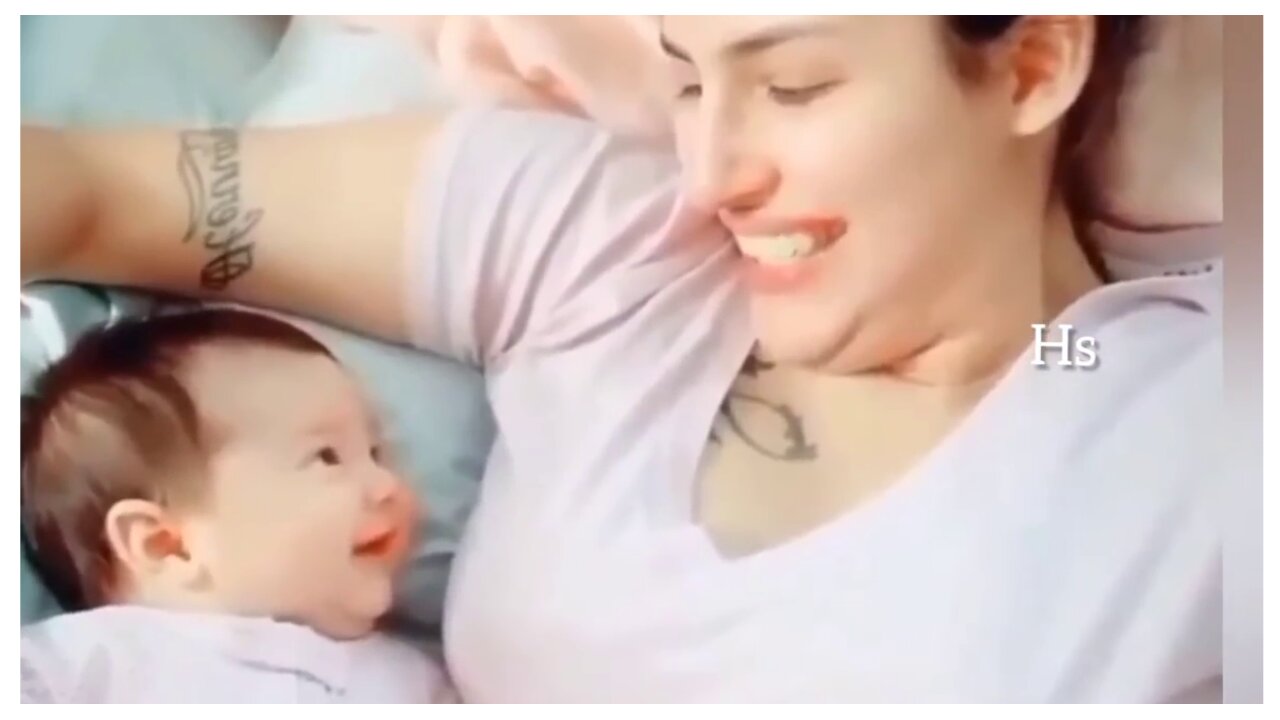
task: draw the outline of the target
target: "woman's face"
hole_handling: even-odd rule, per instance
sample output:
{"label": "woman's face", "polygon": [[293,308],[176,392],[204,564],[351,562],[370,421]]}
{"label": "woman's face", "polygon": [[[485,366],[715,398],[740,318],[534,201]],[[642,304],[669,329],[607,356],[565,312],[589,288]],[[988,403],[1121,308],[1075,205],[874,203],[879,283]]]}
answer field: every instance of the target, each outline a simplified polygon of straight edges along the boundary
{"label": "woman's face", "polygon": [[752,299],[754,320],[763,351],[773,359],[852,373],[905,361],[991,298],[982,296],[1004,274],[1013,273],[1015,248],[1034,245],[1016,231],[1019,207],[1034,206],[1043,215],[1043,188],[1028,187],[1025,152],[1014,142],[1012,86],[997,79],[963,86],[949,63],[940,22],[937,17],[665,17],[662,44],[672,58],[677,138],[689,193],[696,203],[715,211],[736,237]]}

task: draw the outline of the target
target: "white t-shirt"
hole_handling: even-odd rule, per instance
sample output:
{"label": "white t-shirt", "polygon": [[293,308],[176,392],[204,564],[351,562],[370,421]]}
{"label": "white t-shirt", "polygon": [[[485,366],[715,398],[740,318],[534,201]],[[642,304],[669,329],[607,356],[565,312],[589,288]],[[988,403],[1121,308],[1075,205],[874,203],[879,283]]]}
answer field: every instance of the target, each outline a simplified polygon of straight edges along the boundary
{"label": "white t-shirt", "polygon": [[722,558],[694,518],[696,473],[718,408],[753,340],[724,232],[681,209],[674,159],[569,118],[510,111],[480,111],[456,117],[433,148],[410,236],[410,310],[416,344],[484,364],[499,434],[455,568],[446,613],[446,651],[452,675],[466,701],[787,701],[1157,701],[1215,688],[1221,669],[1221,530],[1214,504],[1222,482],[1217,449],[1222,408],[1219,276],[1161,278],[1110,285],[1078,301],[1060,320],[1097,339],[1100,366],[1093,370],[1033,369],[1024,357],[955,432],[882,496],[795,540],[743,559]]}
{"label": "white t-shirt", "polygon": [[259,618],[177,612],[134,606],[113,606],[63,615],[23,628],[21,636],[22,702],[47,703],[452,703],[454,694],[438,664],[421,651],[379,633],[354,641],[336,641],[300,625]]}

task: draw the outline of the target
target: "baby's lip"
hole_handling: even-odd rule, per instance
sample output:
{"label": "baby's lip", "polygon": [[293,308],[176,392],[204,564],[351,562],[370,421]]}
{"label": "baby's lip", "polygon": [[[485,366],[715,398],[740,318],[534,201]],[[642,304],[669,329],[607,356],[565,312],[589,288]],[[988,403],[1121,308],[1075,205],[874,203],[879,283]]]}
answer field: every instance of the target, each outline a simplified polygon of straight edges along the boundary
{"label": "baby's lip", "polygon": [[398,562],[407,548],[409,532],[406,523],[383,520],[368,525],[356,534],[353,544],[353,555],[364,558],[389,560]]}

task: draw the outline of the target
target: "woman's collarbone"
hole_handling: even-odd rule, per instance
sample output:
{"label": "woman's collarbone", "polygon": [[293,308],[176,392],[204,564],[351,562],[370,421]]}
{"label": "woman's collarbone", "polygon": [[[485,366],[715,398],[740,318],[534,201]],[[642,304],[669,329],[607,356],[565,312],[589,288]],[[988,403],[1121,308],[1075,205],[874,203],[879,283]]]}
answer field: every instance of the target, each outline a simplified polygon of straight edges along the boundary
{"label": "woman's collarbone", "polygon": [[853,510],[901,478],[955,426],[967,408],[952,391],[910,385],[888,378],[869,377],[839,378],[803,371],[757,366],[754,372],[743,372],[721,407],[713,432],[700,490],[701,520],[712,535],[735,551],[759,550],[788,540]]}

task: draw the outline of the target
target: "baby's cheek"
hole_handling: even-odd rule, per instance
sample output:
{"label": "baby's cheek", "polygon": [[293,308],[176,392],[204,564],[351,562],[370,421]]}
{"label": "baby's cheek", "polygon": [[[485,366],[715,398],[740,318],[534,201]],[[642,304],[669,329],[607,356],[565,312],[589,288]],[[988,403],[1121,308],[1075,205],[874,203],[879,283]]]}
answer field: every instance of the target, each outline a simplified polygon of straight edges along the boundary
{"label": "baby's cheek", "polygon": [[360,581],[349,586],[351,610],[356,614],[373,621],[389,612],[394,602],[394,585],[393,576],[383,570],[362,571]]}
{"label": "baby's cheek", "polygon": [[331,575],[339,571],[350,563],[351,555],[351,536],[350,521],[342,517],[322,518],[302,529],[291,538],[292,552],[304,565],[310,568],[317,574]]}

